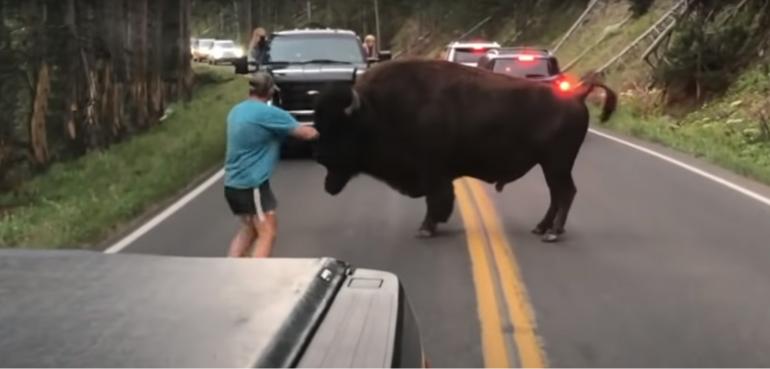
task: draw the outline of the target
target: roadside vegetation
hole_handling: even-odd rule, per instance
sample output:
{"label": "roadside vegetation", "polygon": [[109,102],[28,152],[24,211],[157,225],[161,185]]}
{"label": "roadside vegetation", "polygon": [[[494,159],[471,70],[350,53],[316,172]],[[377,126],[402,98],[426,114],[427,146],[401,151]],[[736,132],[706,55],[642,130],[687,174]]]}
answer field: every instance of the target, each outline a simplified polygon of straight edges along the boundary
{"label": "roadside vegetation", "polygon": [[191,102],[171,104],[168,118],[144,133],[102,151],[95,151],[71,161],[54,163],[43,173],[0,196],[0,246],[9,247],[52,248],[86,248],[94,246],[129,222],[157,206],[191,184],[203,174],[222,164],[225,146],[225,118],[228,111],[244,94],[244,83],[236,78],[229,70],[202,67],[195,71],[197,85]]}
{"label": "roadside vegetation", "polygon": [[[669,48],[664,51],[666,61],[653,69],[640,60],[607,75],[608,82],[621,93],[621,107],[618,114],[605,127],[668,146],[704,159],[753,179],[770,184],[770,102],[767,98],[770,87],[769,22],[768,1],[696,2],[691,14],[676,28]],[[626,14],[620,5],[608,6],[603,17],[591,21],[576,36],[584,44],[591,36],[625,22],[622,30],[611,35],[602,45],[576,65],[575,72],[580,73],[594,68],[617,52],[653,23],[674,1],[658,0],[634,9],[643,14]],[[577,53],[576,41],[559,51],[559,57],[569,60]]]}
{"label": "roadside vegetation", "polygon": [[744,72],[728,91],[722,96],[702,105],[701,108],[678,118],[662,112],[658,101],[661,93],[659,89],[642,95],[632,91],[623,92],[627,107],[622,108],[617,116],[607,123],[606,127],[631,135],[668,146],[707,160],[747,177],[770,184],[770,101],[766,98],[770,92],[770,76],[764,63]]}

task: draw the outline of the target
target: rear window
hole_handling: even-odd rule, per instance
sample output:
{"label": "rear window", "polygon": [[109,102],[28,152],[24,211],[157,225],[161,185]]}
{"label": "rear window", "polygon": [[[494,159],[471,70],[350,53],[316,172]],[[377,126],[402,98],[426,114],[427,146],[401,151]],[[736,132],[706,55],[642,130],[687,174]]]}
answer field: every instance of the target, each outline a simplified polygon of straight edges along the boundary
{"label": "rear window", "polygon": [[455,50],[453,61],[457,63],[478,63],[479,59],[488,53],[490,49],[477,49],[463,48],[459,48]]}
{"label": "rear window", "polygon": [[549,66],[548,59],[536,58],[532,60],[523,61],[518,59],[496,59],[493,68],[494,73],[495,72],[523,78],[538,78],[547,77],[553,75],[552,70]]}

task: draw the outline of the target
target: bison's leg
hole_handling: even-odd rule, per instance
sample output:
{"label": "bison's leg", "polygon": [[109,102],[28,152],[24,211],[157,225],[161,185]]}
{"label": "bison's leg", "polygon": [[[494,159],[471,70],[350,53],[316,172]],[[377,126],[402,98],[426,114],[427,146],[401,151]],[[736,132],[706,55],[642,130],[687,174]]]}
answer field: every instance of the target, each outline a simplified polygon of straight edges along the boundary
{"label": "bison's leg", "polygon": [[548,182],[550,197],[550,204],[548,209],[542,220],[538,224],[531,232],[537,235],[544,235],[548,230],[552,228],[554,223],[554,219],[556,215],[557,207],[557,201],[558,193],[555,189],[554,185]]}
{"label": "bison's leg", "polygon": [[543,236],[543,241],[548,242],[556,242],[564,231],[564,227],[573,201],[577,191],[572,177],[569,171],[550,169],[546,167],[544,170],[546,178],[551,194],[551,205],[543,220],[536,230],[542,226],[545,230]]}
{"label": "bison's leg", "polygon": [[438,224],[447,222],[453,211],[455,197],[452,182],[447,182],[435,187],[426,195],[427,211],[425,218],[418,232],[418,236],[423,237],[431,237],[435,236]]}

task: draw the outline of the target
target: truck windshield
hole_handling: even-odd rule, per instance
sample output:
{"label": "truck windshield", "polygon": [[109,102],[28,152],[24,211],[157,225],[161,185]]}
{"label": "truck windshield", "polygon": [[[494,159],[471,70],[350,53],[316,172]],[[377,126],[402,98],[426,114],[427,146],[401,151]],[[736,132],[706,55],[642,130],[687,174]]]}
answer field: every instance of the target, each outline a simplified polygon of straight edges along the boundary
{"label": "truck windshield", "polygon": [[454,56],[453,61],[457,63],[478,63],[479,59],[488,53],[492,49],[486,48],[480,48],[476,49],[472,48],[456,48]]}
{"label": "truck windshield", "polygon": [[267,63],[304,63],[315,60],[334,61],[355,64],[365,63],[365,59],[362,47],[359,44],[357,38],[351,36],[329,35],[275,35],[270,45],[269,53]]}

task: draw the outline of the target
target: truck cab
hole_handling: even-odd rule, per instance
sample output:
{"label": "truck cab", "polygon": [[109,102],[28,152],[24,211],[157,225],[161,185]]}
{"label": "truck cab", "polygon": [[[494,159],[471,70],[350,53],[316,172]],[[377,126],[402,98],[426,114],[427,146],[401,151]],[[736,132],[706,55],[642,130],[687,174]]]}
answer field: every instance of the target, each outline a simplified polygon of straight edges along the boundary
{"label": "truck cab", "polygon": [[398,277],[388,272],[357,268],[335,259],[245,259],[177,257],[121,254],[111,255],[89,251],[46,251],[0,250],[0,363],[10,367],[420,367],[426,365],[416,320]]}
{"label": "truck cab", "polygon": [[[339,29],[319,28],[309,28],[283,31],[271,34],[267,41],[267,47],[255,65],[249,65],[246,58],[242,58],[236,65],[236,73],[245,74],[259,70],[268,72],[273,76],[278,90],[271,103],[291,113],[301,124],[314,125],[314,111],[315,99],[322,89],[329,85],[337,85],[352,86],[358,76],[362,75],[374,63],[382,60],[368,60],[361,40],[353,31]],[[284,147],[284,152],[309,149],[309,144],[289,139]],[[381,58],[387,59],[390,54],[382,51]]]}

